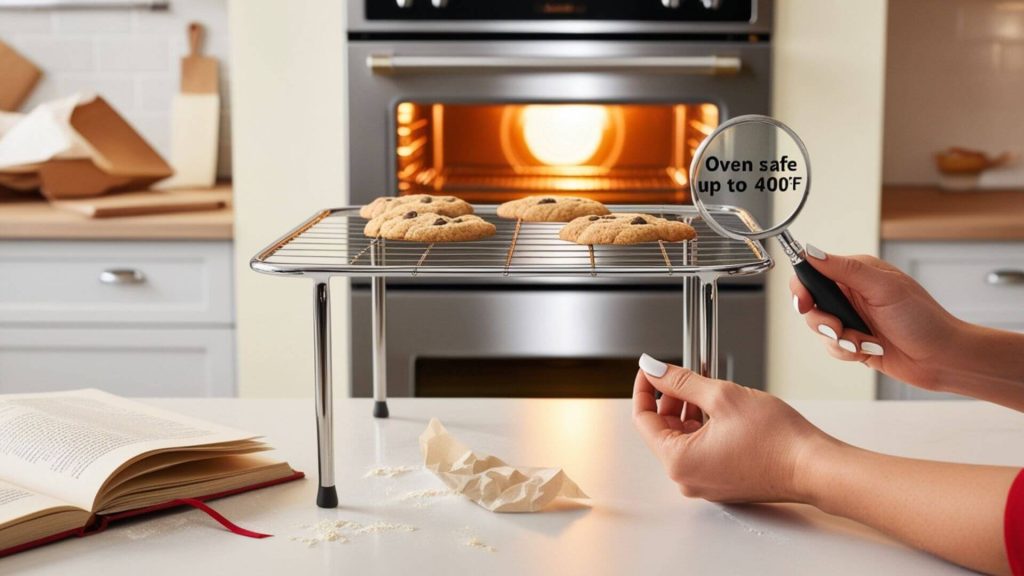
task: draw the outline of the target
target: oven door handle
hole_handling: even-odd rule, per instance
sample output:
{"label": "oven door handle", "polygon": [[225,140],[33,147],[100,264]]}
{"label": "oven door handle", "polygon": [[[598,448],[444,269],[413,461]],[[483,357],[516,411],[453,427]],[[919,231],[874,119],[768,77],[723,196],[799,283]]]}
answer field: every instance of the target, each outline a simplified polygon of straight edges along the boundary
{"label": "oven door handle", "polygon": [[721,75],[738,73],[742,67],[741,58],[734,56],[652,56],[595,58],[573,57],[515,57],[493,56],[411,56],[374,54],[367,57],[366,65],[374,74],[413,74],[427,72],[584,72],[607,71],[701,75]]}

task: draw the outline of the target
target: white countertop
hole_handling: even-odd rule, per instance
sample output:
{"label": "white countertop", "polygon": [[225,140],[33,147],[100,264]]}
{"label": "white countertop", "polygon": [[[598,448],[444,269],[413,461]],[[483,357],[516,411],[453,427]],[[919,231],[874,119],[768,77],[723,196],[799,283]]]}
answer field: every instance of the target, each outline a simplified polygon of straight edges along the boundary
{"label": "white countertop", "polygon": [[[373,421],[370,400],[339,400],[336,411],[336,443],[340,508],[324,511],[315,507],[316,468],[313,400],[200,400],[152,400],[152,404],[266,435],[280,457],[307,473],[308,479],[213,502],[214,507],[244,528],[276,534],[274,538],[255,540],[229,534],[199,511],[183,511],[118,525],[99,535],[65,541],[0,560],[0,574],[200,575],[215,574],[587,574],[927,574],[964,573],[962,569],[906,547],[861,526],[800,506],[724,506],[683,498],[633,431],[627,400],[549,400],[391,399],[391,420]],[[867,448],[909,456],[977,463],[1023,465],[1024,415],[976,402],[806,403],[796,405],[810,420],[836,436]],[[432,415],[440,418],[451,433],[478,451],[490,452],[516,464],[562,466],[593,499],[588,507],[533,514],[494,514],[458,497],[441,498],[422,508],[399,498],[408,491],[444,486],[422,468],[394,479],[363,477],[373,465],[420,465],[417,438]],[[403,523],[417,527],[417,531],[358,535],[346,543],[324,542],[311,547],[290,537],[308,535],[305,526],[325,519]],[[490,552],[464,545],[471,535],[497,549]]]}

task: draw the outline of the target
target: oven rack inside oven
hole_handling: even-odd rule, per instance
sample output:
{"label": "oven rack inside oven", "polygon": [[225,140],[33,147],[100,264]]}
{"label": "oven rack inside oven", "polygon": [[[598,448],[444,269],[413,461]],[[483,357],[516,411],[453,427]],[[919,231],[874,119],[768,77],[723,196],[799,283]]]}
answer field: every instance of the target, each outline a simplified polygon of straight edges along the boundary
{"label": "oven rack inside oven", "polygon": [[[711,230],[692,206],[671,205],[611,206],[612,212],[642,212],[690,223],[698,233],[696,239],[677,243],[660,242],[623,246],[606,245],[586,246],[559,240],[558,233],[565,223],[517,222],[496,217],[494,205],[475,206],[475,213],[496,225],[496,234],[483,240],[432,244],[367,238],[362,231],[367,221],[358,215],[358,207],[345,207],[320,211],[256,255],[250,263],[255,271],[273,274],[364,277],[665,277],[705,274],[714,276],[759,274],[772,267],[772,260],[760,242],[724,238]],[[758,226],[747,212],[735,207],[714,208],[716,220],[732,220],[750,229]]]}

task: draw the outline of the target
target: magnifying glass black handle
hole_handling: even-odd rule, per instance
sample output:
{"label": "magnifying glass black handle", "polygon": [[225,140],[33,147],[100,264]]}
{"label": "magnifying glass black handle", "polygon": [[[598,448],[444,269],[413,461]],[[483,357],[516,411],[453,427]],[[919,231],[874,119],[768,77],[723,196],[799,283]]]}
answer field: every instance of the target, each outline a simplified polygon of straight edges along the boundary
{"label": "magnifying glass black handle", "polygon": [[854,329],[868,335],[872,335],[871,331],[847,298],[835,282],[822,274],[807,261],[804,260],[794,265],[795,272],[798,278],[811,294],[818,308],[839,318],[844,328]]}

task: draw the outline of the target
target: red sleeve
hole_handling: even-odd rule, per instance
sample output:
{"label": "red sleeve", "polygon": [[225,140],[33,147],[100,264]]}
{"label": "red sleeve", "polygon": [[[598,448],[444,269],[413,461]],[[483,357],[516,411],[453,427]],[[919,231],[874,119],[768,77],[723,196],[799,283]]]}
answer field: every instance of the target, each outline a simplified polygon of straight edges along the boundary
{"label": "red sleeve", "polygon": [[1004,533],[1008,559],[1012,574],[1019,576],[1024,576],[1024,469],[1017,476],[1010,488],[1005,512]]}

